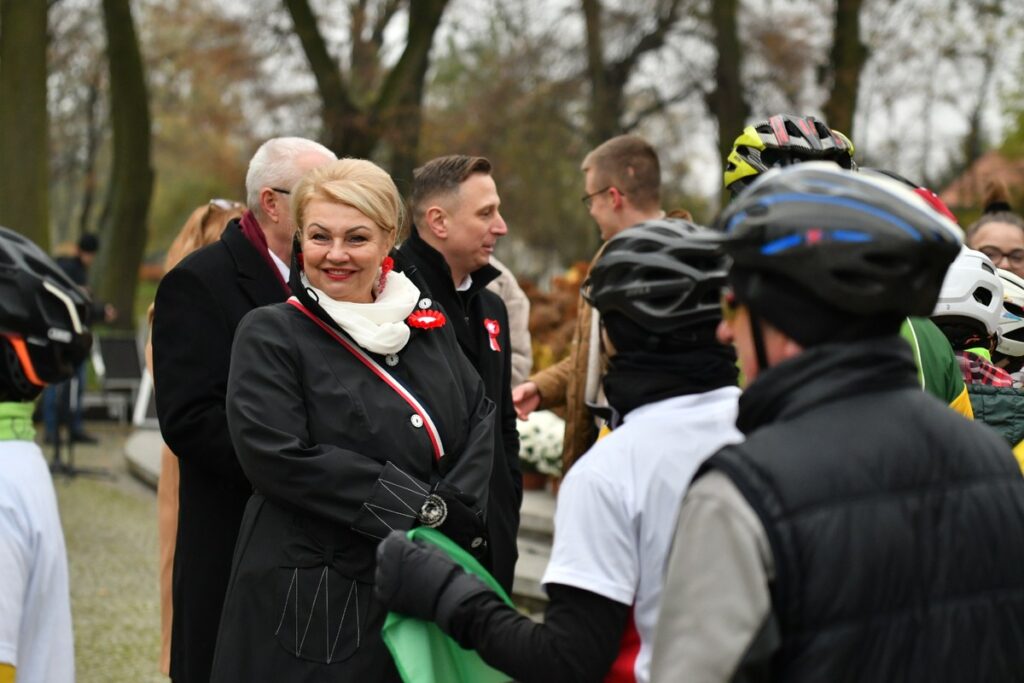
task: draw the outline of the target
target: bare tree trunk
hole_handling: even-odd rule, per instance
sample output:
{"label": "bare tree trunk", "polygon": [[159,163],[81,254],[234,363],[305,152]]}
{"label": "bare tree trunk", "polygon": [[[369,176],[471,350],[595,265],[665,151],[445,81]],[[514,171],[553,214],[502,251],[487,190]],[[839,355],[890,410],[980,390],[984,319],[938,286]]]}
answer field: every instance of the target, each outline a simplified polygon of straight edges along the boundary
{"label": "bare tree trunk", "polygon": [[737,22],[738,0],[712,0],[711,5],[711,21],[717,53],[717,60],[715,68],[716,87],[707,97],[707,106],[718,122],[718,143],[720,160],[724,163],[731,150],[733,141],[742,131],[750,114],[750,108],[744,97],[741,79],[742,51],[739,43]]}
{"label": "bare tree trunk", "polygon": [[151,124],[142,59],[131,12],[130,0],[103,0],[102,6],[107,37],[107,52],[110,74],[110,113],[113,135],[113,154],[111,175],[103,221],[100,229],[103,244],[93,274],[98,298],[113,304],[118,311],[117,327],[133,328],[133,307],[139,269],[148,235],[147,217],[155,175],[151,163]]}
{"label": "bare tree trunk", "polygon": [[640,60],[645,54],[656,51],[664,45],[668,33],[678,20],[682,0],[661,0],[656,7],[655,24],[649,31],[640,35],[623,57],[615,61],[607,61],[604,52],[604,42],[602,22],[603,9],[600,0],[581,0],[587,38],[587,76],[591,86],[590,99],[590,125],[588,133],[591,144],[596,145],[625,131],[624,116],[626,106],[625,89],[631,76]]}
{"label": "bare tree trunk", "polygon": [[47,3],[40,0],[0,0],[0,144],[0,224],[28,236],[47,252],[50,248],[48,197],[49,182],[48,153],[48,121],[46,91]]}
{"label": "bare tree trunk", "polygon": [[377,137],[365,115],[354,103],[338,65],[329,53],[325,39],[319,28],[318,22],[307,0],[283,0],[291,16],[295,30],[314,76],[321,97],[324,144],[340,156],[367,157],[376,145]]}
{"label": "bare tree trunk", "polygon": [[[317,83],[322,101],[325,144],[340,156],[370,157],[382,141],[391,145],[392,172],[400,180],[410,180],[418,146],[424,85],[433,38],[448,0],[413,0],[408,3],[409,28],[406,46],[398,62],[386,75],[375,98],[359,98],[371,104],[361,107],[352,94],[350,84],[329,52],[323,35],[307,0],[284,0]],[[387,0],[382,6],[369,43],[379,45],[382,40],[384,24],[398,10],[395,0]],[[368,56],[364,50],[359,53],[358,73],[352,76],[352,81],[361,83],[372,70],[366,64]],[[365,3],[359,1],[350,8],[355,14],[354,25],[365,26]]]}
{"label": "bare tree trunk", "polygon": [[90,232],[90,226],[92,222],[92,211],[97,188],[96,163],[102,132],[97,124],[100,91],[98,74],[96,80],[90,84],[86,104],[86,140],[85,157],[83,163],[83,191],[79,217],[79,234]]}
{"label": "bare tree trunk", "polygon": [[602,7],[599,0],[582,0],[587,39],[587,71],[590,84],[590,122],[589,137],[591,145],[595,146],[619,133],[619,123],[621,119],[622,100],[620,91],[618,98],[609,79],[609,72],[605,64],[602,22]]}
{"label": "bare tree trunk", "polygon": [[407,47],[399,61],[391,71],[382,87],[371,118],[381,121],[381,127],[391,147],[391,172],[403,192],[411,188],[412,174],[416,164],[422,121],[422,104],[433,37],[441,21],[448,0],[415,0],[410,4]]}
{"label": "bare tree trunk", "polygon": [[830,127],[840,131],[855,141],[853,128],[861,73],[868,56],[868,50],[861,40],[860,33],[860,12],[863,0],[837,0],[830,62],[832,66],[833,74],[832,85],[829,97],[823,108],[823,112]]}

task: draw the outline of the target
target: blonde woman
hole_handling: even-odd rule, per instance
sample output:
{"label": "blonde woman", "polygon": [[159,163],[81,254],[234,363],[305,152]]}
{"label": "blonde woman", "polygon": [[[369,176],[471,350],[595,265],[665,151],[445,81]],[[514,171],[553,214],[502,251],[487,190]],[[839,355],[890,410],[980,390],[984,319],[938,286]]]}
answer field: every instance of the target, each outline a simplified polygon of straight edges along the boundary
{"label": "blonde woman", "polygon": [[390,531],[422,524],[435,527],[475,553],[486,547],[484,513],[493,453],[493,404],[485,397],[482,382],[462,354],[444,313],[401,273],[391,272],[389,254],[402,221],[402,200],[389,175],[367,160],[343,159],[311,171],[290,191],[297,232],[289,302],[254,310],[242,320],[233,345],[227,395],[228,426],[239,461],[254,490],[242,520],[214,658],[212,681],[400,681],[379,633],[386,613],[372,593],[376,546]]}
{"label": "blonde woman", "polygon": [[[161,466],[157,494],[158,509],[159,576],[161,614],[161,644],[159,668],[164,675],[169,675],[172,610],[172,577],[173,561],[177,531],[179,470],[177,458],[165,443],[161,450]],[[194,209],[170,247],[164,263],[164,272],[168,272],[188,254],[216,241],[231,220],[240,218],[245,208],[241,202],[223,199],[215,199]],[[146,347],[147,367],[152,374],[152,345],[150,340]],[[154,308],[151,304],[148,314],[148,319],[151,326]]]}

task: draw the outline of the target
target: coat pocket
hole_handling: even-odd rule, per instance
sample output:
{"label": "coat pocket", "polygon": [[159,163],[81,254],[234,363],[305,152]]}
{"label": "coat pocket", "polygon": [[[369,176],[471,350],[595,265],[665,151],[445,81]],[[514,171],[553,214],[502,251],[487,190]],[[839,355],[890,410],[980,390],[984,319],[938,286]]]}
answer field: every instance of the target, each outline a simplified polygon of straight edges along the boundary
{"label": "coat pocket", "polygon": [[346,660],[356,653],[364,638],[372,585],[346,576],[329,564],[311,567],[278,567],[277,572],[277,593],[281,611],[274,635],[283,648],[297,658],[327,664]]}

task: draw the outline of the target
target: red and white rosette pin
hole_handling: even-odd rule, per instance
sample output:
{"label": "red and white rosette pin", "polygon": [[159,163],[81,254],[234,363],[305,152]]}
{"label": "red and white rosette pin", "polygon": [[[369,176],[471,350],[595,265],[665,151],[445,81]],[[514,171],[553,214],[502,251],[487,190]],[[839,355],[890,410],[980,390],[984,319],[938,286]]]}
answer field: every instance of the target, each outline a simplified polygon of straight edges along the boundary
{"label": "red and white rosette pin", "polygon": [[490,347],[492,351],[500,352],[501,350],[498,340],[498,336],[500,333],[500,326],[499,322],[493,319],[484,319],[484,326],[489,336]]}
{"label": "red and white rosette pin", "polygon": [[428,329],[441,327],[446,323],[446,319],[443,313],[439,310],[425,309],[418,309],[409,315],[406,322],[411,327],[423,329]]}

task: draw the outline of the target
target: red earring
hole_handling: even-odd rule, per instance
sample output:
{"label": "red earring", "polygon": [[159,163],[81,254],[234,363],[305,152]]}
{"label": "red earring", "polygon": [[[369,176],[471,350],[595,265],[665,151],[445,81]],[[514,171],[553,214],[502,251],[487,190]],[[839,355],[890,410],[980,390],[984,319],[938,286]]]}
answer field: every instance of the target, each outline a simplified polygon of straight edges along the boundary
{"label": "red earring", "polygon": [[387,256],[382,262],[380,269],[380,274],[378,284],[378,294],[384,291],[388,274],[393,270],[394,264],[393,257]]}

